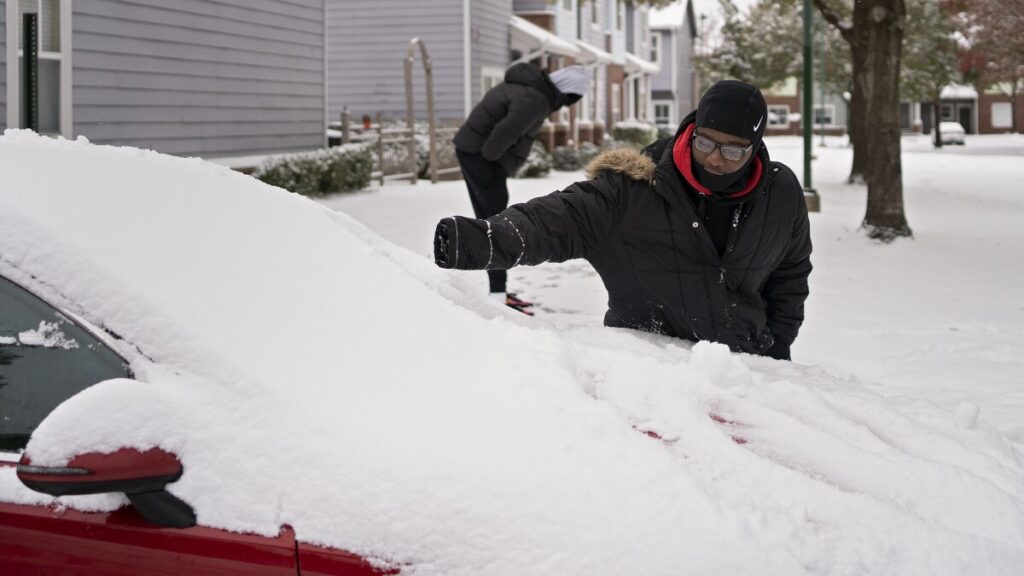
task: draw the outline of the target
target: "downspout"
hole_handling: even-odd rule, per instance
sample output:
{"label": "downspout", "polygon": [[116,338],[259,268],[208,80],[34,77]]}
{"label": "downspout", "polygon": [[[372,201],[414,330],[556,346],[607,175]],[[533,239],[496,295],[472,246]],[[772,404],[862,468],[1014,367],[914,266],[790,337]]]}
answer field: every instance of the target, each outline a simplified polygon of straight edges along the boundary
{"label": "downspout", "polygon": [[472,64],[471,41],[471,0],[463,0],[463,48],[464,70],[464,117],[468,117],[472,110]]}
{"label": "downspout", "polygon": [[[68,139],[74,139],[74,132],[73,113],[74,109],[73,90],[73,60],[74,52],[72,43],[73,37],[73,8],[71,0],[61,0],[60,5],[60,28],[59,32],[61,41],[61,72],[59,86],[60,110],[59,114],[61,135]],[[9,4],[12,0],[7,0]]]}
{"label": "downspout", "polygon": [[20,128],[20,86],[18,48],[20,41],[18,23],[18,12],[19,4],[13,0],[7,0],[5,5],[6,15],[6,103],[7,109],[6,128]]}
{"label": "downspout", "polygon": [[328,0],[323,0],[323,103],[324,107],[323,114],[323,148],[329,148],[329,138],[327,134],[327,129],[330,124],[329,95],[329,74],[328,65],[329,61],[328,54],[328,32],[329,28],[328,24],[329,14]]}

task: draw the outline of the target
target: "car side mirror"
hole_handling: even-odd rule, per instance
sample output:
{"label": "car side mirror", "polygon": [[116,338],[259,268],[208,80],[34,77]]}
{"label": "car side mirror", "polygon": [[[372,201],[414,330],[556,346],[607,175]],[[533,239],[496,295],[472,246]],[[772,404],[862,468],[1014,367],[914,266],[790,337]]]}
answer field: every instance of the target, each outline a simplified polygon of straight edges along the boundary
{"label": "car side mirror", "polygon": [[17,476],[24,485],[33,490],[54,496],[96,494],[118,492],[124,493],[143,518],[153,524],[163,527],[185,528],[196,525],[195,513],[188,504],[165,490],[166,485],[179,479],[183,472],[183,467],[176,456],[158,448],[142,451],[126,448],[107,454],[92,453],[76,456],[66,466],[50,467],[33,465],[27,453],[23,455],[17,469]]}

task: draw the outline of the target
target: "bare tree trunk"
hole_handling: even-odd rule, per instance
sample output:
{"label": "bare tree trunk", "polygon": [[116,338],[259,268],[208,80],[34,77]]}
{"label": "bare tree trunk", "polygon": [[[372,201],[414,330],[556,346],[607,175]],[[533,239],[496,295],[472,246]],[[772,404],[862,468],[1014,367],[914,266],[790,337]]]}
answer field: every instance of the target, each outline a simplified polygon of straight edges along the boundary
{"label": "bare tree trunk", "polygon": [[934,132],[934,148],[940,148],[943,146],[940,127],[941,117],[940,106],[941,92],[934,96],[931,110]]}
{"label": "bare tree trunk", "polygon": [[868,131],[869,119],[866,108],[867,94],[865,93],[866,81],[865,77],[866,49],[857,43],[851,43],[852,75],[854,79],[851,93],[850,118],[850,139],[853,150],[853,159],[850,173],[846,182],[853,184],[864,184],[867,165],[867,143],[866,138]]}
{"label": "bare tree trunk", "polygon": [[912,236],[912,232],[905,217],[903,198],[899,114],[899,83],[901,50],[906,12],[904,0],[860,0],[854,7],[854,29],[865,51],[863,78],[854,80],[864,91],[864,140],[866,147],[863,151],[868,168],[865,172],[868,190],[867,209],[863,224],[870,237],[888,242],[898,237]]}

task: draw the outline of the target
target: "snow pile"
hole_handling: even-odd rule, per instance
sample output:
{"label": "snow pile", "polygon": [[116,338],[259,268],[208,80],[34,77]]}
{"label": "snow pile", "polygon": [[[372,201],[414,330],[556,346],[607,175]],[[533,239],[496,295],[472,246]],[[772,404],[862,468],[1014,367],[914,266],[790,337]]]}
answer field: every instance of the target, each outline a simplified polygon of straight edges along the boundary
{"label": "snow pile", "polygon": [[[469,283],[382,239],[346,216],[203,161],[42,138],[9,130],[0,141],[0,273],[124,338],[118,345],[141,381],[117,380],[98,384],[57,408],[35,433],[28,449],[34,463],[54,466],[83,451],[160,446],[180,455],[186,474],[169,489],[194,506],[202,525],[270,535],[290,523],[301,540],[350,550],[417,574],[964,574],[1016,574],[1024,564],[1024,466],[1016,449],[968,408],[952,413],[922,402],[884,400],[857,383],[818,369],[728,353],[728,349],[597,327],[560,330],[499,307]],[[45,502],[18,485],[10,468],[0,468],[0,500]],[[117,495],[61,501],[85,509],[110,509],[124,504]]]}

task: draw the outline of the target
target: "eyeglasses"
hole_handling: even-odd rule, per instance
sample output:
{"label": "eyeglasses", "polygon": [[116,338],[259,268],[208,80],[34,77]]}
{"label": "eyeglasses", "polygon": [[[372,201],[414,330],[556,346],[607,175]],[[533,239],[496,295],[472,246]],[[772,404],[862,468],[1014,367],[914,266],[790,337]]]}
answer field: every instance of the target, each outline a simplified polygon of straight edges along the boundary
{"label": "eyeglasses", "polygon": [[752,144],[746,147],[740,147],[720,144],[710,139],[695,133],[693,136],[693,143],[695,148],[702,153],[710,155],[717,148],[724,159],[733,162],[741,160],[752,148]]}

